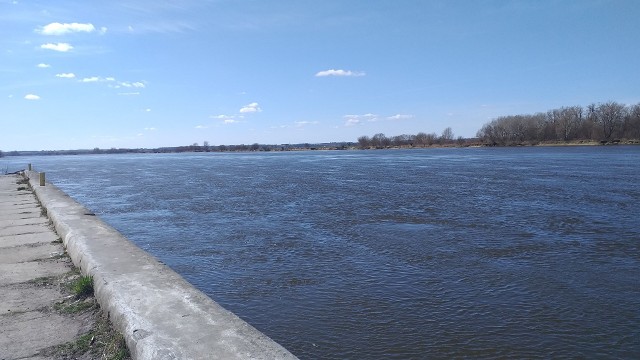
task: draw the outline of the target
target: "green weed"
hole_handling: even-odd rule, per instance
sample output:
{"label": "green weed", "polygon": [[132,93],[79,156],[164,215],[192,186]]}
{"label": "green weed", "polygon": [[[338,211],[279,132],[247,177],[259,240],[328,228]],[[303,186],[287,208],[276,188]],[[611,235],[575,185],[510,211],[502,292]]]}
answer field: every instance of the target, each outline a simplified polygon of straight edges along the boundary
{"label": "green weed", "polygon": [[71,288],[74,294],[78,297],[82,298],[92,296],[94,291],[93,284],[93,278],[90,276],[82,276],[74,281]]}

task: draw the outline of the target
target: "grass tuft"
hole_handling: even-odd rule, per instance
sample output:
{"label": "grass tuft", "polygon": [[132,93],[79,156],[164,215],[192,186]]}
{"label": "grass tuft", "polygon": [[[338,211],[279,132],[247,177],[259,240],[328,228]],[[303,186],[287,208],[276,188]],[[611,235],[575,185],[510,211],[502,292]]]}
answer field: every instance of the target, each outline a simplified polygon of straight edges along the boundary
{"label": "grass tuft", "polygon": [[74,294],[78,297],[82,298],[92,296],[94,291],[93,284],[93,278],[90,276],[82,276],[73,282],[72,286],[72,290]]}

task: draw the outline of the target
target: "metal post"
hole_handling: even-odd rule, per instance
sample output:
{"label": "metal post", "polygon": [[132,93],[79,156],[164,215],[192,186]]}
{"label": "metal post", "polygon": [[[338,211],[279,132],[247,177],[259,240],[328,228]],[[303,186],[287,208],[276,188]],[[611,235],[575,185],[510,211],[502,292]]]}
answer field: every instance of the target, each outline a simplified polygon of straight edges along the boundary
{"label": "metal post", "polygon": [[40,172],[39,174],[40,186],[45,186],[45,172]]}
{"label": "metal post", "polygon": [[28,171],[32,171],[32,165],[30,162],[28,165]]}

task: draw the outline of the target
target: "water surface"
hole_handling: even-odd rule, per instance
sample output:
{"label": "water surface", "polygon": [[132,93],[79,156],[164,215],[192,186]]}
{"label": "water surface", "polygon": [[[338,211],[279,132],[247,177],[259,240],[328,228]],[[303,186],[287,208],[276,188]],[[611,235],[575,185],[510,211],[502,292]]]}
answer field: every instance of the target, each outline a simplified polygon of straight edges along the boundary
{"label": "water surface", "polygon": [[640,147],[611,147],[464,149],[266,153],[103,155],[20,158],[5,158],[1,162],[22,168],[29,161],[49,179],[147,251],[158,257],[211,297],[302,358],[359,359],[482,357],[490,358],[571,357],[640,358],[640,199]]}

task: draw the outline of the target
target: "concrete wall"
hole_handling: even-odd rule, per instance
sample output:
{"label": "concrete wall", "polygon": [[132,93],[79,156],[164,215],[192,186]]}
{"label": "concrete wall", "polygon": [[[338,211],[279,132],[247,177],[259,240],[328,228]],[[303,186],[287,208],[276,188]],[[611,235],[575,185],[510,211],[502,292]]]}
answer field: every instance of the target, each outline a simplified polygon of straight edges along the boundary
{"label": "concrete wall", "polygon": [[[39,186],[38,173],[27,170],[26,174],[37,196],[62,239],[73,262],[84,274],[93,276],[96,298],[116,328],[123,333],[132,356],[136,359],[297,359],[291,353],[195,288],[175,272],[138,247],[66,194],[53,185]],[[175,239],[188,246],[188,239]]]}

